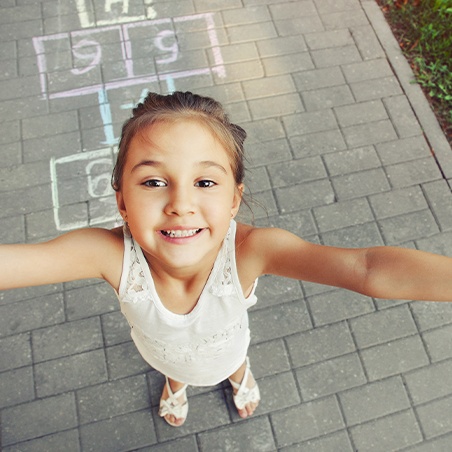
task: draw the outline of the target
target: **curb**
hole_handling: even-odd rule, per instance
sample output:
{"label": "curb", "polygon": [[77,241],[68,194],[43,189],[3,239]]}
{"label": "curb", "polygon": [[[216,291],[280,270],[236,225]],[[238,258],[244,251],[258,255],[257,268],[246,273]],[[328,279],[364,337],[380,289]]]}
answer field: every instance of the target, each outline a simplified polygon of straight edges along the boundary
{"label": "curb", "polygon": [[362,7],[378,39],[384,50],[396,76],[423,130],[424,134],[439,167],[444,177],[452,191],[452,150],[442,130],[432,109],[421,88],[417,83],[413,83],[415,78],[412,70],[390,28],[383,14],[375,0],[361,0]]}

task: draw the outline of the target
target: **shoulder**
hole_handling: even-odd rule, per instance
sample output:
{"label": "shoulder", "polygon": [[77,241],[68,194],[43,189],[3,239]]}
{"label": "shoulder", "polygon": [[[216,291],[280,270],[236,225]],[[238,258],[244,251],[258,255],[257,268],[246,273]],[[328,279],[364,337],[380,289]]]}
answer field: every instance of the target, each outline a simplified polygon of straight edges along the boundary
{"label": "shoulder", "polygon": [[240,223],[237,225],[236,244],[236,253],[238,262],[238,266],[243,264],[252,267],[257,276],[264,274],[280,274],[275,268],[281,268],[287,265],[291,265],[290,261],[295,256],[307,253],[314,246],[292,233],[283,229],[277,228],[260,228]]}

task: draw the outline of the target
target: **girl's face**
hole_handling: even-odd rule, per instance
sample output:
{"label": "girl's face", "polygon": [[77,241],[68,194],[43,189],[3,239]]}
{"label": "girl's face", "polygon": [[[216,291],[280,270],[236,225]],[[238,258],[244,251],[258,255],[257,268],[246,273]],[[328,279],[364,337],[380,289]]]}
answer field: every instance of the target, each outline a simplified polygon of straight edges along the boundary
{"label": "girl's face", "polygon": [[242,187],[237,187],[227,152],[209,130],[198,122],[191,120],[156,123],[135,136],[131,141],[124,168],[121,189],[117,194],[117,203],[122,216],[129,225],[132,235],[142,248],[147,259],[154,269],[181,270],[195,266],[212,265],[228,229],[231,217],[235,216],[240,206]]}

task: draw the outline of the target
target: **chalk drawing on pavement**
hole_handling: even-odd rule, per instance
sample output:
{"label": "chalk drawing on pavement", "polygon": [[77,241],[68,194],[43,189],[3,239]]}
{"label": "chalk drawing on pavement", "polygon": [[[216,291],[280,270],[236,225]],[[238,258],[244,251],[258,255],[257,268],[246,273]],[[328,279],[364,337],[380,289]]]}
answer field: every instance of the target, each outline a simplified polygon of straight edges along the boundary
{"label": "chalk drawing on pavement", "polygon": [[[51,159],[50,166],[55,223],[58,230],[68,230],[117,220],[117,215],[113,191],[109,185],[118,138],[114,131],[111,105],[107,96],[110,91],[133,87],[141,89],[140,102],[146,96],[148,87],[154,83],[164,83],[168,92],[175,92],[177,80],[212,74],[224,79],[226,73],[216,32],[213,12],[182,17],[122,23],[32,38],[39,72],[42,98],[46,100],[61,99],[95,94],[99,108],[99,114],[103,127],[104,139],[100,141],[101,149],[85,151],[68,156]],[[178,25],[190,22],[193,27],[205,33],[206,50],[210,51],[213,64],[202,67],[186,69],[179,62],[182,53],[179,47],[177,32]],[[68,220],[62,213],[71,198],[64,183],[69,174],[82,174],[82,186],[74,188],[86,194],[89,210],[86,219]],[[67,51],[73,63],[71,68],[58,67],[51,55],[56,43],[59,52]],[[126,13],[131,4],[125,2],[105,2],[106,9],[120,5]],[[124,99],[120,108],[129,110],[135,105],[128,99]],[[95,204],[98,208],[90,208]]]}

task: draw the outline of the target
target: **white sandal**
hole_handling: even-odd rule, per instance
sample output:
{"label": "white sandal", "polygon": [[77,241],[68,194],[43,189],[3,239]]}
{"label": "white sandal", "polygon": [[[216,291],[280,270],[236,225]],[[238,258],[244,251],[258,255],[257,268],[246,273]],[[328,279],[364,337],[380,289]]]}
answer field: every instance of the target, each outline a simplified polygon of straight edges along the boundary
{"label": "white sandal", "polygon": [[250,368],[249,358],[247,356],[246,361],[246,369],[241,383],[238,383],[229,378],[229,380],[232,387],[237,390],[237,393],[233,394],[233,398],[235,406],[239,410],[243,410],[247,404],[252,403],[257,404],[260,400],[260,392],[257,383],[251,388],[248,388],[246,385],[249,377],[251,373]]}
{"label": "white sandal", "polygon": [[[188,413],[188,402],[186,392],[187,385],[185,385],[180,389],[174,393],[173,392],[170,385],[167,377],[165,376],[166,381],[166,385],[169,396],[166,400],[162,399],[161,398],[160,403],[159,416],[163,417],[168,424],[174,427],[178,427],[182,425],[185,421]],[[180,424],[173,423],[164,417],[168,415],[173,415],[177,419],[183,419],[183,422]],[[182,403],[177,399],[183,395],[185,400]]]}

